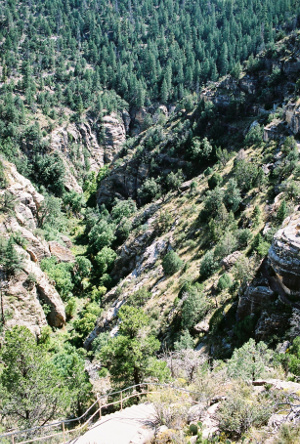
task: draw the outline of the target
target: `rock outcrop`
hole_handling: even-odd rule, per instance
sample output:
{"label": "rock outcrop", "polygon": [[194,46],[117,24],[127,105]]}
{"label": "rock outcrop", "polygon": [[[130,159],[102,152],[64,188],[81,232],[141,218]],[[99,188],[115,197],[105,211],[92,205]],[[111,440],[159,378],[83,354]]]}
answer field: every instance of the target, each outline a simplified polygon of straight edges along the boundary
{"label": "rock outcrop", "polygon": [[88,163],[91,171],[98,172],[99,168],[105,164],[111,162],[121,149],[126,139],[126,131],[129,131],[130,117],[127,111],[124,111],[121,118],[115,113],[104,117],[98,121],[87,121],[80,123],[69,123],[63,127],[58,127],[53,130],[50,136],[50,148],[59,152],[64,161],[66,169],[65,185],[68,190],[81,193],[82,189],[79,184],[81,177],[78,168],[79,164],[84,171]]}
{"label": "rock outcrop", "polygon": [[293,134],[298,134],[300,130],[300,102],[298,101],[295,103],[291,102],[286,105],[284,117],[290,129],[292,130]]}
{"label": "rock outcrop", "polygon": [[[8,326],[19,325],[27,326],[34,334],[39,335],[42,327],[47,325],[47,321],[51,326],[60,327],[65,323],[66,319],[64,305],[59,295],[45,274],[40,268],[39,263],[42,259],[51,256],[48,243],[34,234],[37,227],[37,214],[44,198],[35,189],[29,180],[18,173],[15,166],[5,161],[2,161],[5,167],[5,173],[8,184],[7,191],[13,195],[15,207],[13,214],[7,214],[0,218],[0,236],[7,238],[13,234],[17,243],[14,247],[22,259],[21,269],[8,279],[2,273],[1,280],[3,287],[3,302]],[[43,307],[46,303],[48,307],[46,317]],[[0,194],[4,193],[3,189]]]}
{"label": "rock outcrop", "polygon": [[121,149],[126,139],[126,132],[123,120],[122,120],[115,114],[103,117],[100,126],[101,135],[103,135],[104,153],[104,162],[107,163],[111,162]]}
{"label": "rock outcrop", "polygon": [[124,163],[111,171],[110,175],[103,179],[97,192],[97,202],[100,206],[103,203],[111,203],[115,197],[121,199],[131,197],[136,200],[137,194],[137,190],[148,176],[150,169],[150,165],[138,159],[133,159],[132,161]]}
{"label": "rock outcrop", "polygon": [[285,220],[282,228],[277,231],[273,238],[272,244],[269,250],[268,255],[261,264],[253,281],[245,288],[241,291],[238,302],[237,315],[238,320],[242,320],[247,316],[255,316],[255,336],[257,340],[265,340],[272,335],[279,334],[288,327],[291,308],[295,308],[300,309],[300,214],[299,209],[294,214]]}
{"label": "rock outcrop", "polygon": [[58,262],[74,262],[75,258],[70,249],[66,247],[55,241],[50,241],[49,244],[51,255],[55,256],[58,260]]}
{"label": "rock outcrop", "polygon": [[283,289],[288,295],[291,294],[299,296],[300,301],[300,213],[298,211],[284,221],[284,226],[275,235],[268,255],[269,257],[270,263]]}

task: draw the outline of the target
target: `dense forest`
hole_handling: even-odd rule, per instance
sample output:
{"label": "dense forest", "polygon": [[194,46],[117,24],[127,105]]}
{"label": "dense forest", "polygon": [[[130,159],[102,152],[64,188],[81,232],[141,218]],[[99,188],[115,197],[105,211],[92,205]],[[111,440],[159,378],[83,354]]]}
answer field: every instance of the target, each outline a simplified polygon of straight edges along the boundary
{"label": "dense forest", "polygon": [[[79,417],[94,401],[97,394],[148,381],[170,382],[201,394],[196,400],[202,411],[191,425],[189,410],[194,400],[163,392],[152,401],[157,407],[158,424],[168,426],[168,431],[152,443],[190,443],[206,444],[217,442],[265,442],[267,425],[282,405],[297,424],[296,389],[284,396],[273,380],[297,382],[300,374],[298,232],[300,188],[299,148],[300,36],[300,4],[298,0],[159,0],[105,2],[101,0],[0,0],[0,432],[43,425],[55,419]],[[299,442],[299,430],[281,417],[284,426],[268,429],[274,444]],[[204,412],[214,403],[220,403],[215,416],[216,431],[202,437]],[[251,383],[265,377],[264,388],[256,392]],[[27,440],[40,433],[36,430],[23,435]]]}

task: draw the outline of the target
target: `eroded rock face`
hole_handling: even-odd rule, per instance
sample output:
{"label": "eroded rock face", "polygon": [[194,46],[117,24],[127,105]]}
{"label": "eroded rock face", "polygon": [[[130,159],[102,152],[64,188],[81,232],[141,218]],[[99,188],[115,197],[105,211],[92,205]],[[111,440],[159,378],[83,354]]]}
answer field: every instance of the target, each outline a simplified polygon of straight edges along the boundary
{"label": "eroded rock face", "polygon": [[300,103],[293,103],[291,102],[286,105],[285,110],[285,120],[290,128],[294,134],[298,134],[300,130]]}
{"label": "eroded rock face", "polygon": [[138,159],[134,159],[130,162],[125,162],[119,167],[112,170],[111,174],[102,180],[99,188],[97,192],[97,202],[100,206],[103,203],[111,203],[115,197],[121,199],[130,197],[135,200],[137,196],[137,190],[148,176],[150,169],[150,165],[140,161]]}
{"label": "eroded rock face", "polygon": [[81,165],[83,169],[86,169],[86,162],[88,161],[91,171],[98,172],[101,167],[106,163],[111,162],[121,149],[126,138],[126,131],[129,131],[130,119],[128,112],[124,110],[121,118],[114,113],[108,116],[104,116],[101,121],[91,121],[79,123],[69,123],[67,126],[55,128],[52,132],[50,138],[50,148],[59,152],[64,161],[66,169],[66,175],[65,186],[70,191],[74,190],[81,194],[82,189],[78,182],[80,178],[80,172],[76,171],[76,165]]}
{"label": "eroded rock face", "polygon": [[108,116],[104,116],[101,123],[101,133],[103,134],[104,154],[104,162],[107,163],[111,162],[121,149],[126,139],[126,132],[123,120],[122,120],[115,114]]}
{"label": "eroded rock face", "polygon": [[284,225],[275,235],[270,249],[268,255],[270,263],[277,276],[280,283],[287,294],[299,295],[300,299],[300,214],[299,211],[292,215],[292,216],[285,220]]}
{"label": "eroded rock face", "polygon": [[[6,178],[8,182],[7,190],[15,196],[15,209],[14,214],[1,216],[0,221],[0,235],[7,238],[12,234],[17,235],[19,244],[14,247],[22,258],[21,270],[7,279],[4,275],[0,276],[4,287],[4,310],[8,313],[7,326],[23,325],[29,328],[34,334],[39,335],[42,327],[47,325],[47,319],[50,326],[60,327],[65,323],[66,319],[64,305],[59,295],[45,274],[40,268],[39,263],[42,259],[51,256],[48,244],[45,240],[40,239],[34,232],[37,227],[37,212],[44,198],[35,189],[31,183],[17,172],[15,166],[3,160]],[[43,307],[45,303],[49,306],[50,311],[46,319]],[[5,192],[1,189],[0,194]]]}
{"label": "eroded rock face", "polygon": [[246,316],[253,315],[260,312],[264,308],[268,306],[274,295],[273,291],[270,287],[268,281],[265,277],[261,276],[255,279],[243,292],[240,296],[238,303],[237,316],[239,320],[245,318]]}

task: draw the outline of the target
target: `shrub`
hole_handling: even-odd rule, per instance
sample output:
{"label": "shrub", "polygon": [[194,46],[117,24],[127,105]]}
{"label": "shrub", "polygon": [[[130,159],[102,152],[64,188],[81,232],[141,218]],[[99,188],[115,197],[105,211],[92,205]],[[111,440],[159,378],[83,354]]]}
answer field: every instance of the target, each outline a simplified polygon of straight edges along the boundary
{"label": "shrub", "polygon": [[237,237],[239,246],[242,248],[246,247],[249,243],[251,239],[252,236],[251,231],[250,229],[239,229],[237,232]]}
{"label": "shrub", "polygon": [[263,342],[259,342],[257,345],[254,340],[252,338],[240,348],[235,350],[231,358],[228,363],[228,373],[231,377],[244,380],[251,380],[253,381],[260,377],[262,377],[265,371],[266,366],[269,362],[271,358],[272,354],[270,350],[268,350],[267,345]]}
{"label": "shrub", "polygon": [[288,215],[288,209],[285,200],[283,200],[280,205],[278,209],[276,214],[276,218],[277,222],[281,224],[283,221]]}
{"label": "shrub", "polygon": [[109,247],[106,246],[102,248],[100,252],[98,252],[95,259],[98,267],[97,271],[102,275],[107,272],[111,269],[117,256],[117,254]]}
{"label": "shrub", "polygon": [[217,269],[218,268],[218,264],[215,259],[214,252],[212,251],[208,251],[204,256],[201,263],[200,268],[200,274],[202,279],[206,279],[212,275]]}
{"label": "shrub", "polygon": [[178,190],[180,186],[183,181],[184,177],[182,173],[182,170],[178,170],[178,172],[176,173],[172,172],[168,174],[166,178],[166,182],[167,190]]}
{"label": "shrub", "polygon": [[233,211],[234,214],[239,208],[240,203],[242,199],[241,197],[240,190],[238,187],[237,182],[234,178],[231,178],[228,183],[225,191],[224,200],[225,205],[227,209]]}
{"label": "shrub", "polygon": [[2,189],[6,187],[7,183],[6,177],[5,175],[5,171],[2,161],[0,161],[0,190],[2,187]]}
{"label": "shrub", "polygon": [[204,170],[204,176],[207,177],[213,173],[213,169],[210,167],[208,167],[208,168]]}
{"label": "shrub", "polygon": [[221,176],[218,173],[214,173],[208,180],[208,185],[210,190],[211,190],[221,185],[223,180]]}
{"label": "shrub", "polygon": [[172,250],[166,254],[163,259],[162,264],[164,272],[167,275],[172,275],[178,271],[183,266],[183,262],[179,257],[174,251],[175,250]]}
{"label": "shrub", "polygon": [[257,122],[256,124],[252,124],[252,125],[245,138],[245,143],[246,145],[257,144],[261,143],[263,140],[263,126],[260,126]]}
{"label": "shrub", "polygon": [[46,258],[41,261],[41,269],[46,272],[50,279],[51,279],[55,282],[55,286],[58,292],[64,301],[66,301],[69,299],[74,286],[72,279],[72,273],[73,265],[68,263],[61,263],[57,264],[57,260],[54,256],[50,258]]}
{"label": "shrub", "polygon": [[202,320],[209,310],[210,306],[209,302],[203,293],[198,291],[195,287],[191,287],[190,291],[188,296],[183,303],[182,310],[182,327],[186,329],[191,329],[198,322]]}
{"label": "shrub", "polygon": [[113,206],[111,213],[112,218],[118,223],[124,218],[127,218],[136,213],[137,209],[136,207],[136,203],[130,198],[127,200],[120,200],[116,199]]}
{"label": "shrub", "polygon": [[253,250],[257,252],[260,257],[263,257],[267,255],[270,247],[270,244],[264,240],[261,234],[259,232],[254,238],[251,246]]}
{"label": "shrub", "polygon": [[185,330],[181,335],[179,339],[179,340],[174,343],[174,349],[177,351],[188,349],[193,349],[194,347],[194,341],[188,330]]}
{"label": "shrub", "polygon": [[32,160],[32,171],[31,176],[33,180],[39,184],[44,186],[48,191],[53,193],[57,196],[61,196],[63,192],[64,188],[65,169],[64,164],[62,160],[58,154],[54,153],[53,155],[44,154],[46,155],[37,154]]}
{"label": "shrub", "polygon": [[188,411],[191,405],[191,401],[186,393],[177,392],[170,388],[161,390],[157,393],[149,395],[150,400],[154,405],[155,410],[156,414],[156,418],[159,425],[165,425],[171,429],[181,429],[186,424],[188,416]]}
{"label": "shrub", "polygon": [[223,204],[224,192],[221,188],[217,187],[212,190],[209,190],[206,195],[204,202],[204,213],[205,218],[216,218],[218,215],[221,209]]}
{"label": "shrub", "polygon": [[232,280],[229,274],[225,273],[220,277],[217,287],[218,291],[222,291],[228,288],[232,285]]}
{"label": "shrub", "polygon": [[215,256],[221,259],[221,258],[225,257],[237,249],[238,245],[237,239],[233,233],[227,230],[216,247],[215,252]]}
{"label": "shrub", "polygon": [[161,188],[154,178],[150,178],[145,180],[141,187],[138,191],[138,196],[140,200],[144,203],[148,203],[152,201],[154,198],[158,198],[160,196],[161,192]]}
{"label": "shrub", "polygon": [[4,273],[5,273],[9,276],[14,275],[18,271],[22,269],[24,257],[20,255],[15,248],[15,243],[12,235],[8,240],[0,236],[0,252],[1,250],[0,259],[0,265],[2,265]]}
{"label": "shrub", "polygon": [[96,337],[92,343],[92,350],[95,354],[99,352],[103,346],[107,345],[108,342],[110,338],[110,333],[108,332],[102,332]]}
{"label": "shrub", "polygon": [[119,243],[123,243],[129,236],[132,229],[132,222],[128,219],[124,217],[119,224],[117,228],[115,233],[117,238],[117,240]]}
{"label": "shrub", "polygon": [[77,301],[75,297],[72,297],[68,300],[67,304],[65,308],[66,315],[69,319],[73,318],[76,313],[77,307]]}
{"label": "shrub", "polygon": [[227,394],[227,398],[222,403],[216,414],[219,430],[228,436],[234,438],[238,438],[251,427],[261,427],[267,423],[272,413],[273,408],[270,402],[262,396],[255,397],[249,393],[249,389],[244,387],[238,389]]}
{"label": "shrub", "polygon": [[300,425],[299,423],[297,424],[282,424],[279,430],[279,432],[275,438],[274,444],[298,444],[300,441]]}
{"label": "shrub", "polygon": [[139,307],[143,306],[145,303],[145,302],[151,298],[151,293],[144,287],[143,287],[131,294],[129,296],[127,300],[127,304],[132,306]]}
{"label": "shrub", "polygon": [[89,240],[90,247],[93,252],[98,252],[105,246],[109,247],[115,239],[115,227],[113,224],[109,224],[105,219],[101,219],[91,230],[88,236]]}

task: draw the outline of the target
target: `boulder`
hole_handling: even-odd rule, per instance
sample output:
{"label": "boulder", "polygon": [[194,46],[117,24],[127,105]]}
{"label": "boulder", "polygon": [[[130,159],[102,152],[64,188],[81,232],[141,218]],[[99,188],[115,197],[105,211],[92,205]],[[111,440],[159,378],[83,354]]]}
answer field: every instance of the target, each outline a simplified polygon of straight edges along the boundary
{"label": "boulder", "polygon": [[50,241],[49,243],[49,247],[51,254],[57,258],[59,262],[67,262],[65,263],[72,262],[70,263],[75,262],[75,258],[70,249],[62,245],[56,241]]}
{"label": "boulder", "polygon": [[227,270],[231,268],[238,260],[242,255],[243,254],[239,251],[236,251],[227,256],[221,261],[221,265]]}

